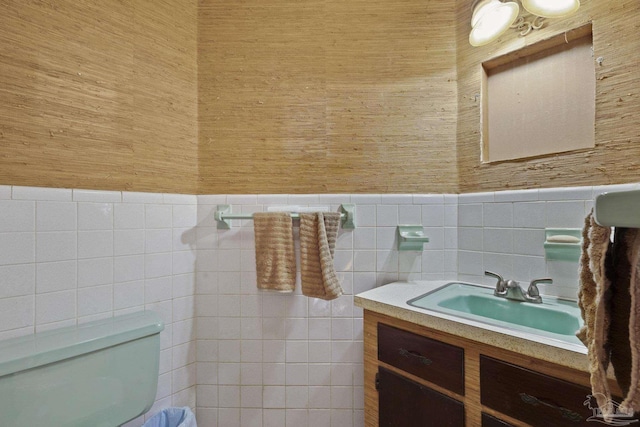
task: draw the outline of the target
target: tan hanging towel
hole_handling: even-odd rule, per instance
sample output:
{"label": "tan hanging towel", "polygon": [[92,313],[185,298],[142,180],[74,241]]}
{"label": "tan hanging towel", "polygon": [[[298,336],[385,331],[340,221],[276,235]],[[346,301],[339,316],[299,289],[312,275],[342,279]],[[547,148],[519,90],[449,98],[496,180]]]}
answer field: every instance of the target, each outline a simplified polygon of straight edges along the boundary
{"label": "tan hanging towel", "polygon": [[580,261],[580,277],[579,304],[584,322],[584,327],[576,334],[583,342],[588,350],[590,377],[592,392],[605,418],[609,417],[614,411],[611,401],[611,394],[606,373],[609,363],[608,340],[610,317],[609,307],[607,303],[610,281],[606,274],[607,255],[610,245],[610,229],[596,224],[591,212],[585,220],[585,225],[583,231],[583,250]]}
{"label": "tan hanging towel", "polygon": [[255,244],[257,285],[259,289],[283,292],[293,292],[295,288],[296,274],[296,265],[292,221],[291,215],[286,212],[253,213]]}
{"label": "tan hanging towel", "polygon": [[334,267],[334,252],[340,221],[340,213],[334,212],[319,212],[315,213],[300,213],[300,252],[302,293],[306,296],[329,300],[338,298],[343,292]]}

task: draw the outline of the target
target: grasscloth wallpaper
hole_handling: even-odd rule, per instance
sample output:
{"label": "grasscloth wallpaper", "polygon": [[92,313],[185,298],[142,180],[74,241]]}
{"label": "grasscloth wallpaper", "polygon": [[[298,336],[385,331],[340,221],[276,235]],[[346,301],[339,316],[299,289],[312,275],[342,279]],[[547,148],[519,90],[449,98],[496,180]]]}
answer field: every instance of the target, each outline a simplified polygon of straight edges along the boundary
{"label": "grasscloth wallpaper", "polygon": [[195,193],[197,181],[197,66],[196,1],[110,0],[64,0],[46,1],[0,0],[0,164],[0,184],[115,190]]}
{"label": "grasscloth wallpaper", "polygon": [[[584,0],[578,14],[565,19],[549,20],[543,28],[521,39],[511,32],[501,42],[474,49],[467,42],[472,2],[466,0],[274,1],[188,0],[0,1],[0,184],[31,186],[184,193],[188,194],[441,193],[622,183],[640,180],[640,66],[640,35],[637,22],[640,6],[636,0]],[[590,22],[593,26],[594,55],[603,59],[596,67],[596,148],[572,153],[486,165],[480,164],[480,63]]]}
{"label": "grasscloth wallpaper", "polygon": [[202,193],[275,193],[388,192],[451,191],[456,188],[455,163],[456,87],[455,76],[455,9],[450,1],[394,0],[317,1],[279,0],[270,1],[200,0],[199,20],[199,161]]}

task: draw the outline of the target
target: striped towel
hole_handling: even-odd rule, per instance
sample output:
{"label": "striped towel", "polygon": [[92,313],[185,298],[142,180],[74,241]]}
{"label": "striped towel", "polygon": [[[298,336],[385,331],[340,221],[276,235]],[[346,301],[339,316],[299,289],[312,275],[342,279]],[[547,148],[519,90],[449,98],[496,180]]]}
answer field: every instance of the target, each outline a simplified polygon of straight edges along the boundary
{"label": "striped towel", "polygon": [[302,293],[306,296],[329,300],[338,298],[343,292],[333,264],[333,258],[340,220],[340,212],[318,212],[314,213],[300,213],[300,252]]}
{"label": "striped towel", "polygon": [[255,242],[257,285],[259,289],[283,292],[293,292],[295,288],[296,274],[295,248],[293,238],[293,231],[291,215],[285,212],[276,212],[264,213],[260,212],[253,214]]}

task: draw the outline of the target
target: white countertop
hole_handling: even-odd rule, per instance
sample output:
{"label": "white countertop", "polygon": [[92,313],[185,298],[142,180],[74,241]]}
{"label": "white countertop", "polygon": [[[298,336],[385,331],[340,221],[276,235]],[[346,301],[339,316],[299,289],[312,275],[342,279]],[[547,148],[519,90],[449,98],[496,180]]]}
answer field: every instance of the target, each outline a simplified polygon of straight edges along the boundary
{"label": "white countertop", "polygon": [[481,343],[508,350],[561,365],[588,372],[587,348],[581,344],[568,343],[553,339],[513,329],[509,329],[462,318],[408,305],[406,301],[436,289],[455,280],[442,280],[440,281],[424,281],[394,282],[356,295],[354,299],[356,305],[364,309],[391,317],[445,332]]}

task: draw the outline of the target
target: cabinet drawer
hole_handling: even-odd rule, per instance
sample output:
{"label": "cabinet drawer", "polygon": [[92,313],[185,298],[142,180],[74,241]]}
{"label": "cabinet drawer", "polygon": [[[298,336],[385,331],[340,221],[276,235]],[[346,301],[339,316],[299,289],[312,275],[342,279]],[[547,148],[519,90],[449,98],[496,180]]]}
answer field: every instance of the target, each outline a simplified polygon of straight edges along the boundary
{"label": "cabinet drawer", "polygon": [[379,427],[463,427],[465,423],[464,404],[456,400],[381,367],[378,374],[379,384]]}
{"label": "cabinet drawer", "polygon": [[512,425],[502,420],[500,420],[492,416],[485,413],[482,413],[481,418],[481,426],[484,427],[513,427]]}
{"label": "cabinet drawer", "polygon": [[402,330],[378,322],[378,359],[381,361],[405,371],[464,396],[464,352],[462,348],[458,347]]}
{"label": "cabinet drawer", "polygon": [[590,388],[572,383],[485,356],[480,355],[480,361],[481,403],[486,406],[502,413],[536,426],[593,426],[593,422],[586,421],[594,413],[583,403],[588,399],[591,392]]}

